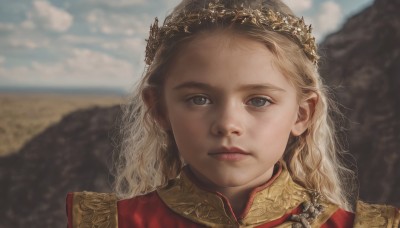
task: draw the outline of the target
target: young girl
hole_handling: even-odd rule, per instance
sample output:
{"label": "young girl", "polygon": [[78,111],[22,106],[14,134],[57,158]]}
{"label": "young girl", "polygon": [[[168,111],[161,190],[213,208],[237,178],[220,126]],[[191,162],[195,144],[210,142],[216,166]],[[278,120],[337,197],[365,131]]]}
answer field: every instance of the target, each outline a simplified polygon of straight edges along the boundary
{"label": "young girl", "polygon": [[122,150],[116,169],[116,195],[86,192],[69,194],[67,198],[68,227],[312,227],[398,227],[399,213],[394,207],[373,205],[358,202],[354,211],[348,194],[350,187],[344,181],[353,175],[338,161],[339,154],[332,121],[328,114],[332,106],[317,70],[318,58],[315,42],[310,27],[294,15],[288,7],[278,0],[183,0],[166,19],[160,28],[156,21],[151,27],[146,52],[147,69],[139,84],[131,102],[125,111],[123,130],[125,137],[122,143]]}

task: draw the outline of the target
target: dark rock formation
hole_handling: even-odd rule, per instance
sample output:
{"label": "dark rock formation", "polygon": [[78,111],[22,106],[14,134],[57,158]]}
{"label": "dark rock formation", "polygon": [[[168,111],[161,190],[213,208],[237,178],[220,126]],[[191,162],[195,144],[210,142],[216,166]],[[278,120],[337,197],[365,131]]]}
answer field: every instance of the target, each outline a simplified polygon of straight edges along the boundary
{"label": "dark rock formation", "polygon": [[320,47],[321,53],[325,57],[321,67],[321,74],[325,77],[328,84],[336,88],[335,94],[340,103],[343,104],[342,110],[349,121],[345,126],[350,152],[355,155],[359,170],[360,194],[361,199],[371,202],[394,204],[400,208],[400,93],[400,0],[376,0],[373,5],[357,15],[350,18],[340,31],[329,36]]}
{"label": "dark rock formation", "polygon": [[112,139],[113,132],[117,132],[115,123],[119,115],[119,107],[111,108],[96,108],[78,111],[64,117],[61,122],[50,127],[25,145],[20,152],[12,156],[0,159],[0,228],[23,227],[66,227],[65,198],[68,191],[91,191],[110,192],[113,179],[109,171],[112,155],[114,149]]}

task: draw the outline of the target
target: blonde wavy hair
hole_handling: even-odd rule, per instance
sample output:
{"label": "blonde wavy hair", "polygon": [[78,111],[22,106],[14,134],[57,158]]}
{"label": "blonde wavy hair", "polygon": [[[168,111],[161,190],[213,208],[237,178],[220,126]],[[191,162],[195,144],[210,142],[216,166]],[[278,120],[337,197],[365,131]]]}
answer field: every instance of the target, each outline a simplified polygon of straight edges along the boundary
{"label": "blonde wavy hair", "polygon": [[[265,44],[275,57],[274,63],[297,89],[299,103],[314,93],[319,97],[308,128],[305,133],[297,137],[291,136],[283,157],[284,162],[293,179],[306,188],[318,191],[329,200],[347,210],[351,210],[349,192],[347,180],[353,179],[353,172],[346,168],[341,162],[342,149],[338,145],[333,121],[329,113],[337,110],[334,104],[327,96],[328,91],[322,82],[316,66],[307,57],[300,46],[287,36],[255,26],[242,26],[238,24],[230,25],[218,25],[217,28],[230,29]],[[146,69],[143,76],[137,85],[128,104],[124,107],[122,129],[123,139],[120,145],[121,149],[115,169],[115,191],[120,198],[129,198],[147,193],[167,184],[168,180],[175,178],[179,175],[183,164],[171,133],[164,130],[155,117],[162,112],[163,100],[162,95],[164,77],[170,63],[182,44],[189,41],[199,33],[216,29],[206,25],[195,31],[164,42],[157,52],[151,65]],[[242,0],[229,1],[225,0],[226,4],[241,4],[254,9],[262,6],[287,15],[293,15],[292,11],[279,0],[254,0],[250,1]],[[183,0],[165,20],[172,20],[174,16],[183,11],[199,10],[212,0]],[[146,107],[144,91],[151,90],[155,93],[156,101],[152,107]]]}

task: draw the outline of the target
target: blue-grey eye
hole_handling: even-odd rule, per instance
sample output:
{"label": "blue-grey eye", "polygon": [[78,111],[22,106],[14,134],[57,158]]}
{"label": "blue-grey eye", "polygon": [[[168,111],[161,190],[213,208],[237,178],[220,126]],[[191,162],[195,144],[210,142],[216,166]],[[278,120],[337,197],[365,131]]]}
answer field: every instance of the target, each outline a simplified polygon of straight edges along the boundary
{"label": "blue-grey eye", "polygon": [[247,104],[255,107],[262,107],[270,104],[271,103],[267,98],[259,97],[255,97],[257,98],[253,98],[248,101]]}
{"label": "blue-grey eye", "polygon": [[196,97],[192,97],[190,100],[194,103],[192,104],[199,105],[203,105],[211,103],[209,102],[211,101],[207,98],[203,96],[194,96]]}

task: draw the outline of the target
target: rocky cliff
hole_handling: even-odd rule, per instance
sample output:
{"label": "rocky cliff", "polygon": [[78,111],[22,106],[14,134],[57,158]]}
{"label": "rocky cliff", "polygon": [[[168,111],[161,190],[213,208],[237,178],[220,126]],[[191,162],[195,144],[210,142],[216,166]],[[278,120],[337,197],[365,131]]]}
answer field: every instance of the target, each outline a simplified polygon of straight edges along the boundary
{"label": "rocky cliff", "polygon": [[395,204],[400,208],[400,93],[400,0],[376,0],[373,5],[357,15],[350,18],[340,31],[327,37],[320,47],[321,56],[325,56],[321,65],[321,74],[325,77],[327,84],[334,88],[334,93],[340,104],[342,111],[348,119],[347,123],[341,126],[347,138],[349,151],[355,156],[359,169],[360,197],[366,201]]}
{"label": "rocky cliff", "polygon": [[97,108],[78,111],[68,115],[60,122],[52,126],[26,144],[17,154],[0,159],[0,228],[35,227],[66,227],[65,198],[68,191],[93,191],[110,192],[113,178],[109,173],[113,150],[115,149],[113,139],[117,131],[116,125],[119,115],[119,107],[111,108]]}

